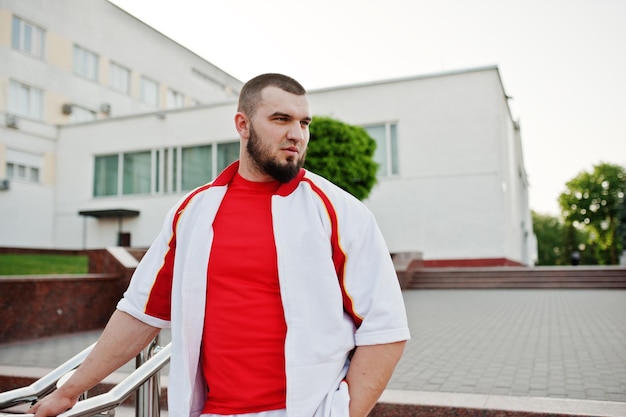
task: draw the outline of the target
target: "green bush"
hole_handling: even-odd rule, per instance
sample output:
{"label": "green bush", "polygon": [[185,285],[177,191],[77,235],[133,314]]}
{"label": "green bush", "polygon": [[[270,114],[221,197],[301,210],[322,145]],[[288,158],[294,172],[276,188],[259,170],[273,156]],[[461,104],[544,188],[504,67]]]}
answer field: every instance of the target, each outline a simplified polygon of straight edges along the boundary
{"label": "green bush", "polygon": [[331,118],[315,116],[310,126],[311,137],[308,148],[305,164],[306,168],[328,179],[360,200],[366,199],[376,182],[376,173],[379,165],[373,160],[376,143],[363,128],[347,124]]}

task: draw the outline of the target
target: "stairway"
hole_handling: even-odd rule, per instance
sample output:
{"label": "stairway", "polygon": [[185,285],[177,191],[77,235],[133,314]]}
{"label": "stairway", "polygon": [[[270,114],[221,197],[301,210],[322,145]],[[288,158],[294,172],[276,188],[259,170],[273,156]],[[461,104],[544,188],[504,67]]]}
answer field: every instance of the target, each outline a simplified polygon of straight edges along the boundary
{"label": "stairway", "polygon": [[473,268],[420,268],[397,272],[403,289],[453,289],[524,288],[571,288],[604,289],[626,288],[626,267],[620,266],[574,266],[570,267],[495,267]]}

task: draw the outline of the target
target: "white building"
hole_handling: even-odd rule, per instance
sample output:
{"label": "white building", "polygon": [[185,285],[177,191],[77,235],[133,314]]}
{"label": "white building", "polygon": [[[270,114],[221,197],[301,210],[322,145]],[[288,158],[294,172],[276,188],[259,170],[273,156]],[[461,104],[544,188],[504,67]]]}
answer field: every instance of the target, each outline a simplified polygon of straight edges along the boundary
{"label": "white building", "polygon": [[[8,178],[9,188],[0,192],[0,247],[95,248],[130,242],[135,247],[147,247],[161,227],[166,212],[186,191],[211,179],[237,156],[238,144],[233,122],[237,93],[242,83],[104,0],[83,1],[59,0],[53,3],[40,0],[0,0],[0,149],[0,179]],[[365,203],[374,211],[392,253],[421,252],[427,265],[532,265],[535,247],[527,195],[528,185],[523,160],[519,128],[512,118],[497,66],[448,73],[310,91],[313,113],[364,126],[378,142],[377,160],[381,165],[378,183]]]}
{"label": "white building", "polygon": [[[59,131],[56,125],[106,119],[145,112],[188,107],[236,99],[241,82],[107,1],[103,0],[76,1],[70,0],[0,0],[0,181],[8,178],[10,190],[0,192],[0,246],[58,247],[59,236],[67,233],[56,224],[58,178],[64,176],[58,163]],[[80,241],[72,245],[80,247]]]}

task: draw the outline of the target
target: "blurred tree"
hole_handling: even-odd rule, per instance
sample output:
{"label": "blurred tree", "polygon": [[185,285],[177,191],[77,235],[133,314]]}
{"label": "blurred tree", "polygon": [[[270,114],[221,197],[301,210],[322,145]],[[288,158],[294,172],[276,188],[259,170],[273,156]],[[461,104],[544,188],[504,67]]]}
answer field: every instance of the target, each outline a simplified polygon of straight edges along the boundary
{"label": "blurred tree", "polygon": [[592,172],[582,172],[566,183],[566,189],[559,197],[559,202],[566,225],[570,225],[576,228],[582,228],[588,232],[589,239],[588,243],[594,248],[597,264],[617,264],[624,243],[617,236],[619,221],[618,215],[624,203],[624,194],[626,190],[626,171],[622,166],[605,163],[601,163],[594,166]]}
{"label": "blurred tree", "polygon": [[[588,265],[597,265],[598,263],[596,256],[596,244],[590,242],[589,233],[585,228],[580,225],[575,226],[571,223],[563,223],[564,245],[564,256],[565,264]],[[574,261],[574,254],[576,254],[576,261]]]}
{"label": "blurred tree", "polygon": [[568,265],[572,264],[572,253],[575,251],[579,253],[579,264],[595,264],[595,257],[587,245],[588,235],[583,229],[567,225],[558,217],[531,211],[533,223],[533,229],[537,239],[537,266],[551,266]]}
{"label": "blurred tree", "polygon": [[360,200],[364,200],[369,194],[376,182],[376,173],[379,165],[373,160],[376,143],[363,128],[347,124],[331,118],[315,116],[310,126],[311,137],[304,166],[309,170],[325,177]]}
{"label": "blurred tree", "polygon": [[626,198],[622,198],[622,202],[618,204],[617,213],[618,222],[617,231],[617,239],[621,242],[622,256],[626,256]]}
{"label": "blurred tree", "polygon": [[564,225],[558,218],[545,214],[541,214],[531,211],[534,232],[537,238],[537,246],[538,256],[536,265],[540,266],[555,265],[564,265],[568,263],[564,242]]}

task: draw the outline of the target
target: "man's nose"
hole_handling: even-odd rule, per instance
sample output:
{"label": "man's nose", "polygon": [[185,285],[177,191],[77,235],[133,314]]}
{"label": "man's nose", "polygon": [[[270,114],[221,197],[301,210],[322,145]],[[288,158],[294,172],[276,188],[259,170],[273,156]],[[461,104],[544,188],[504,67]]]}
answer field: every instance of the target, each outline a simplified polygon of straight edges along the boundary
{"label": "man's nose", "polygon": [[307,127],[303,126],[302,125],[302,124],[298,122],[299,123],[294,123],[290,124],[288,132],[288,139],[292,140],[301,141],[305,140],[308,132]]}

